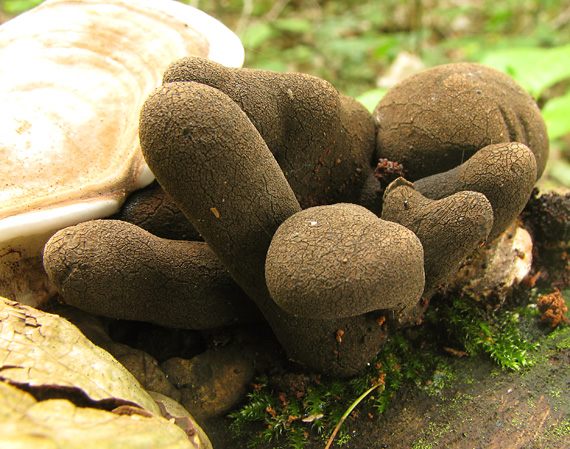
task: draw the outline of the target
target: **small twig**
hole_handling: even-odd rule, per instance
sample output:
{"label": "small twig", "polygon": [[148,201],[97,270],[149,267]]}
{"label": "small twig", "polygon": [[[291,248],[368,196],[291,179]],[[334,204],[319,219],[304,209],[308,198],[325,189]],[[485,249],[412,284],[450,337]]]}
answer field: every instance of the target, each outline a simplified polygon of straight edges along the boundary
{"label": "small twig", "polygon": [[253,10],[253,0],[244,0],[242,9],[238,23],[236,29],[237,36],[241,35],[247,26],[251,17]]}
{"label": "small twig", "polygon": [[277,0],[279,1],[275,2],[273,6],[266,16],[266,20],[271,21],[272,21],[276,20],[281,13],[285,7],[289,2],[289,0]]}
{"label": "small twig", "polygon": [[570,19],[570,7],[569,7],[565,9],[565,10],[558,14],[557,18],[551,21],[551,25],[554,29],[558,29],[565,25]]}
{"label": "small twig", "polygon": [[358,404],[365,398],[375,389],[385,384],[381,381],[374,385],[365,392],[354,401],[346,411],[340,419],[337,425],[333,431],[326,445],[325,449],[330,449],[332,443],[341,426],[346,419]]}

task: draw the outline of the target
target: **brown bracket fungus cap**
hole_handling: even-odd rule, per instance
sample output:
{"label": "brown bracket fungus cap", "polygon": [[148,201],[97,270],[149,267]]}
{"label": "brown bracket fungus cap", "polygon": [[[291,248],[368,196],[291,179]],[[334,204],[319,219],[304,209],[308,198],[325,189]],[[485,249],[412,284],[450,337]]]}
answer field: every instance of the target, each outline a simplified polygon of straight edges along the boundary
{"label": "brown bracket fungus cap", "polygon": [[516,142],[512,142],[486,146],[464,163],[446,172],[430,176],[414,182],[416,189],[423,195],[434,200],[444,198],[461,191],[472,191],[479,192],[485,195],[492,206],[494,215],[493,226],[488,237],[488,241],[493,240],[506,230],[509,226],[521,212],[531,195],[536,179],[536,160],[531,151],[526,145]]}
{"label": "brown bracket fungus cap", "polygon": [[455,63],[435,67],[408,78],[390,89],[376,107],[373,115],[378,129],[377,140],[377,156],[400,162],[406,167],[408,180],[414,181],[457,166],[487,145],[505,142],[521,142],[527,145],[535,155],[538,169],[537,177],[541,176],[548,156],[549,144],[545,123],[533,98],[509,76],[495,69],[474,63]]}
{"label": "brown bracket fungus cap", "polygon": [[375,145],[375,126],[371,115],[359,102],[341,94],[325,80],[304,73],[285,73],[243,68],[229,68],[205,58],[188,57],[171,64],[164,76],[164,83],[194,81],[217,88],[229,96],[247,115],[260,134],[282,169],[302,208],[339,202],[357,202],[364,182],[372,168],[372,161]]}
{"label": "brown bracket fungus cap", "polygon": [[[166,83],[148,99],[141,112],[140,130],[141,146],[147,162],[163,187],[190,220],[242,288],[258,305],[291,359],[304,364],[310,368],[336,376],[353,376],[373,359],[386,340],[386,328],[376,323],[376,317],[369,314],[341,320],[320,320],[297,318],[278,307],[270,297],[265,280],[265,259],[273,235],[283,221],[301,209],[277,162],[256,129],[239,106],[221,91],[206,85],[192,82]],[[337,338],[339,329],[345,333],[341,343]]]}
{"label": "brown bracket fungus cap", "polygon": [[259,316],[256,307],[237,285],[212,251],[204,242],[193,242],[168,240],[157,237],[132,224],[117,220],[93,220],[60,230],[49,240],[44,249],[44,266],[50,279],[59,290],[66,303],[95,314],[115,318],[145,321],[171,327],[194,329],[204,329],[250,321]]}
{"label": "brown bracket fungus cap", "polygon": [[400,177],[390,184],[384,194],[384,203],[381,218],[399,223],[415,233],[423,245],[426,283],[424,297],[430,297],[438,286],[447,282],[455,275],[466,258],[486,240],[493,224],[493,210],[487,198],[481,193],[469,191],[462,191],[439,200],[432,200],[425,197],[415,189],[413,184]]}
{"label": "brown bracket fungus cap", "polygon": [[271,242],[266,260],[266,281],[271,296],[279,306],[293,315],[310,318],[335,319],[353,316],[380,309],[402,310],[415,305],[420,299],[424,286],[423,253],[422,245],[414,233],[396,223],[382,220],[364,207],[352,204],[341,203],[333,205],[319,206],[301,211],[286,220],[278,229]]}

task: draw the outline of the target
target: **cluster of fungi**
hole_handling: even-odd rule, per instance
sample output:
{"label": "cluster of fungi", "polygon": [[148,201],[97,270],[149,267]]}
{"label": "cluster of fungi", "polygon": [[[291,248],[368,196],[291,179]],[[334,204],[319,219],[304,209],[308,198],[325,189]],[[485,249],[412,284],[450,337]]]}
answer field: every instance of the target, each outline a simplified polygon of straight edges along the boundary
{"label": "cluster of fungi", "polygon": [[337,92],[330,83],[310,75],[225,67],[204,58],[190,57],[174,62],[164,74],[163,83],[146,101],[140,116],[140,141],[143,154],[159,184],[129,198],[117,218],[86,222],[57,232],[45,246],[43,266],[67,303],[100,315],[151,322],[172,327],[205,329],[266,319],[290,359],[329,376],[351,377],[373,360],[391,332],[418,323],[437,288],[447,283],[476,248],[497,238],[520,214],[545,166],[548,151],[546,127],[534,99],[507,75],[483,65],[463,63],[438,66],[413,76],[393,87],[370,114],[360,103]]}

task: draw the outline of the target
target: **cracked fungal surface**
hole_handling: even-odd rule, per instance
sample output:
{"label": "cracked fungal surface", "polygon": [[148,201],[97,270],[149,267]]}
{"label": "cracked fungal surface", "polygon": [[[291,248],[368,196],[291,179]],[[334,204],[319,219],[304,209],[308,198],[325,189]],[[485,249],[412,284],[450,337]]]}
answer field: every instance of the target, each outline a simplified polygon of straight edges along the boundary
{"label": "cracked fungal surface", "polygon": [[228,95],[247,115],[280,165],[302,208],[338,202],[357,202],[364,182],[372,172],[375,143],[374,123],[371,115],[359,102],[341,94],[325,80],[304,73],[285,73],[243,68],[230,68],[201,57],[188,57],[174,62],[167,70],[163,78],[165,83],[194,81],[216,88]]}
{"label": "cracked fungal surface", "polygon": [[141,146],[146,160],[161,185],[189,219],[238,282],[252,296],[265,285],[264,276],[257,268],[265,264],[266,248],[262,243],[269,242],[280,223],[301,208],[275,159],[259,134],[240,107],[221,91],[206,85],[193,82],[166,83],[148,98],[141,112],[140,129]]}
{"label": "cracked fungal surface", "polygon": [[516,142],[488,145],[480,150],[466,162],[448,171],[424,178],[414,182],[415,188],[425,196],[435,200],[447,197],[457,192],[464,191],[475,191],[484,194],[492,206],[494,215],[493,226],[488,237],[488,241],[492,241],[505,231],[521,212],[531,196],[537,175],[536,160],[532,152],[526,145]]}
{"label": "cracked fungal surface", "polygon": [[471,157],[478,150],[488,145],[506,142],[521,142],[528,146],[536,157],[538,178],[542,174],[548,157],[549,145],[545,123],[533,98],[509,76],[495,69],[474,63],[454,63],[435,67],[408,78],[390,89],[378,104],[373,114],[378,131],[377,138],[377,158],[385,158],[402,163],[407,170],[407,179],[414,181],[454,167]]}
{"label": "cracked fungal surface", "polygon": [[354,316],[380,309],[402,310],[413,306],[420,300],[424,286],[423,253],[422,245],[414,233],[400,225],[382,220],[362,206],[344,203],[334,205],[318,206],[301,211],[286,220],[278,229],[271,242],[266,260],[266,280],[271,296],[280,307],[296,316],[333,319]]}
{"label": "cracked fungal surface", "polygon": [[[194,82],[174,82],[166,84],[148,99],[141,113],[140,131],[141,145],[146,160],[160,183],[190,220],[245,292],[256,302],[290,358],[320,372],[327,372],[334,376],[348,376],[356,374],[373,358],[386,339],[386,329],[376,322],[377,317],[368,314],[339,320],[309,319],[295,317],[277,306],[270,296],[265,281],[265,259],[272,237],[280,224],[301,209],[277,162],[256,129],[239,106],[220,90]],[[337,341],[337,330],[344,330],[342,342]]]}
{"label": "cracked fungal surface", "polygon": [[[379,138],[371,115],[357,102],[338,93],[328,82],[308,75],[228,68],[201,58],[186,58],[172,64],[164,75],[164,84],[149,97],[140,113],[140,141],[145,159],[160,184],[133,198],[118,216],[169,238],[200,239],[204,242],[175,242],[152,236],[131,224],[105,219],[59,232],[45,249],[45,266],[67,301],[94,313],[184,327],[208,327],[236,313],[239,319],[263,315],[291,359],[313,370],[339,377],[355,375],[373,359],[392,331],[420,322],[431,294],[454,274],[462,262],[481,242],[493,240],[514,220],[526,202],[547,158],[546,130],[533,101],[507,76],[474,63],[433,68],[396,86],[376,108]],[[402,170],[414,183],[400,179],[384,189]],[[196,258],[205,266],[192,266],[187,258]],[[166,299],[155,300],[161,290],[167,291]],[[218,295],[231,301],[220,306]],[[191,291],[205,286],[214,292]]]}
{"label": "cracked fungal surface", "polygon": [[486,241],[493,224],[493,211],[490,203],[483,194],[471,191],[461,191],[439,200],[430,200],[416,190],[413,184],[400,177],[390,184],[384,194],[382,219],[399,223],[412,231],[420,240],[424,250],[425,284],[424,297],[431,297],[439,285],[447,283],[457,272],[464,261],[479,246]]}
{"label": "cracked fungal surface", "polygon": [[117,220],[94,220],[66,228],[57,232],[47,243],[44,250],[44,266],[50,279],[59,290],[66,303],[76,306],[88,312],[114,318],[134,319],[171,327],[191,329],[204,329],[251,321],[259,316],[255,306],[238,286],[205,242],[177,241],[159,238],[130,223]]}
{"label": "cracked fungal surface", "polygon": [[160,237],[176,240],[184,240],[195,241],[202,240],[199,234],[182,212],[156,181],[146,187],[129,195],[119,212],[109,218],[111,218],[132,223],[153,234]]}

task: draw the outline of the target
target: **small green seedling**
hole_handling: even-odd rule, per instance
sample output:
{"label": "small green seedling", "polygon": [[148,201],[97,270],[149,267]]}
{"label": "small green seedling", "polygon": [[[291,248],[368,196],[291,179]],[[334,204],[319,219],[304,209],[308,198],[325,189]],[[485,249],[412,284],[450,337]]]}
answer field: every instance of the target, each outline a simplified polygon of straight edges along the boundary
{"label": "small green seedling", "polygon": [[334,439],[343,423],[350,414],[359,403],[363,400],[376,389],[384,386],[383,378],[381,383],[380,380],[378,383],[370,388],[365,392],[358,397],[350,406],[343,415],[339,421],[337,425],[333,431],[324,449],[329,449]]}

